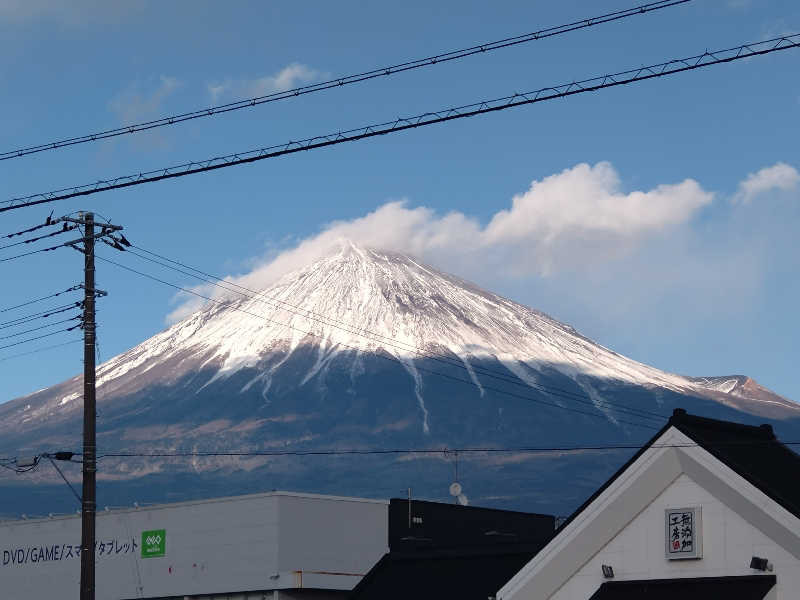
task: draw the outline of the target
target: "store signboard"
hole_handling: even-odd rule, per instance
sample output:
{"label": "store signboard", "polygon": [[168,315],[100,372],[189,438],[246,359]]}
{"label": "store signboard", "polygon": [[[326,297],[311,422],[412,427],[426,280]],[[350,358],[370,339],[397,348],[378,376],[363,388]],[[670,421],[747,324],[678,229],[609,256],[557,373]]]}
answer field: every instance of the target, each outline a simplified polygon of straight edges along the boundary
{"label": "store signboard", "polygon": [[687,559],[696,559],[702,557],[702,530],[701,507],[690,507],[686,508],[665,509],[665,555],[668,560]]}
{"label": "store signboard", "polygon": [[166,529],[142,531],[141,554],[141,558],[153,558],[166,556]]}

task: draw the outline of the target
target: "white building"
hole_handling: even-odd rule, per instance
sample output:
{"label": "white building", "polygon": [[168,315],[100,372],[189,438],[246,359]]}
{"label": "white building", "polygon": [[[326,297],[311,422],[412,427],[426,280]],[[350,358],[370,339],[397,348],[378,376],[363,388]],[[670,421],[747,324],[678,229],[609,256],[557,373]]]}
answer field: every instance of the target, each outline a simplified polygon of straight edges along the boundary
{"label": "white building", "polygon": [[[262,494],[97,512],[96,593],[97,600],[170,599],[270,600],[312,598],[316,600],[343,598],[388,549],[388,501],[279,492]],[[78,515],[32,520],[0,522],[0,596],[4,599],[79,599],[81,519]]]}
{"label": "white building", "polygon": [[592,600],[659,599],[792,600],[800,599],[800,456],[777,441],[769,426],[754,427],[691,416],[678,409],[668,424],[558,530],[553,539],[515,576],[497,592],[497,600]]}

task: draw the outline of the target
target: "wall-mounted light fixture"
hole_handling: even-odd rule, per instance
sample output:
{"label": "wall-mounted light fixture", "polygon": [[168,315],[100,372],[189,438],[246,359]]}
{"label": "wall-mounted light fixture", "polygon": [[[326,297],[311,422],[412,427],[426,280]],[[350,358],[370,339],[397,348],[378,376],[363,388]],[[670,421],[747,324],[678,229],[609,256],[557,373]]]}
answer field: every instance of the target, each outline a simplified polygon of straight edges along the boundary
{"label": "wall-mounted light fixture", "polygon": [[608,565],[602,565],[601,567],[602,569],[603,577],[609,579],[614,578],[614,574],[613,567]]}
{"label": "wall-mounted light fixture", "polygon": [[751,569],[755,569],[761,571],[773,571],[773,565],[765,558],[755,557],[755,556],[751,558],[750,567]]}

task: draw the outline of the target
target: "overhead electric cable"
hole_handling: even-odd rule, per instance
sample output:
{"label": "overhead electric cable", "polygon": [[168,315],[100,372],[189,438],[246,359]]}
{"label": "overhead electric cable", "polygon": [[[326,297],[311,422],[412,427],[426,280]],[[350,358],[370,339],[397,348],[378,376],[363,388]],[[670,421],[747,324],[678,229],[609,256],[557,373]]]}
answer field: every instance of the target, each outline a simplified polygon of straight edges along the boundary
{"label": "overhead electric cable", "polygon": [[0,237],[0,239],[7,239],[27,234],[45,227],[51,226],[56,224],[48,218],[45,223],[31,227],[27,229],[9,234],[6,234]]}
{"label": "overhead electric cable", "polygon": [[23,340],[10,344],[0,346],[0,349],[4,349],[17,346],[22,344],[41,339],[62,333],[72,331],[78,328],[80,325],[75,326],[46,334]]}
{"label": "overhead electric cable", "polygon": [[65,346],[84,342],[82,339],[74,339],[74,340],[42,347],[31,351],[0,357],[0,362],[3,362],[14,359],[51,350]]}
{"label": "overhead electric cable", "polygon": [[[359,456],[410,455],[414,454],[431,456],[457,454],[489,454],[530,453],[534,454],[580,452],[603,452],[621,450],[648,450],[697,448],[756,447],[778,443],[783,446],[800,446],[800,441],[766,440],[761,441],[749,440],[740,442],[680,443],[654,443],[647,446],[642,444],[618,443],[586,445],[500,447],[426,448],[394,448],[383,449],[366,448],[344,449],[292,450],[233,450],[174,452],[101,452],[96,459],[161,458],[267,457]],[[15,457],[0,458],[0,466],[18,472],[25,472],[35,469],[42,458],[53,459],[63,455],[71,457],[62,459],[67,462],[80,463],[72,457],[82,456],[81,452],[41,453],[33,457],[33,466],[24,468],[10,467],[19,460]]]}
{"label": "overhead electric cable", "polygon": [[48,238],[63,234],[73,230],[77,227],[73,226],[69,226],[64,223],[64,227],[60,230],[32,238],[9,244],[0,247],[0,251],[1,250],[21,245],[28,244]]}
{"label": "overhead electric cable", "polygon": [[118,177],[86,184],[13,198],[0,202],[1,212],[82,196],[210,171],[364,139],[517,107],[657,78],[793,48],[800,47],[800,33],[738,46],[657,64],[531,91],[408,117],[312,137],[233,154]]}
{"label": "overhead electric cable", "polygon": [[82,285],[76,285],[59,292],[35,299],[13,306],[2,309],[0,309],[0,313],[9,312],[9,311],[24,307],[44,300],[60,296],[60,295],[81,289],[82,289]]}
{"label": "overhead electric cable", "polygon": [[13,256],[1,259],[0,258],[0,262],[6,262],[22,258],[36,254],[41,253],[53,251],[60,248],[69,246],[73,246],[81,240],[74,240],[72,241],[50,247],[35,250]]}
{"label": "overhead electric cable", "polygon": [[[605,420],[609,420],[609,416],[601,412],[589,412],[532,397],[481,384],[481,388],[520,399]],[[110,259],[97,255],[97,259],[173,288],[198,297],[218,305],[226,305],[229,303],[219,301],[193,290],[182,287],[154,276],[132,268]],[[236,311],[286,327],[313,337],[319,337],[319,334],[290,325],[238,307],[229,307]],[[415,365],[416,370],[432,374],[475,387],[480,387],[470,379],[465,379],[430,369],[426,367]],[[658,429],[652,425],[627,421],[613,417],[616,422],[649,429]],[[400,359],[387,354],[376,353],[375,356],[394,363],[403,364]],[[575,399],[552,391],[538,390],[550,396],[573,400]],[[353,349],[361,350],[355,346],[340,342],[340,346]]]}
{"label": "overhead electric cable", "polygon": [[[229,451],[157,452],[152,453],[130,452],[112,452],[99,454],[97,458],[179,458],[218,457],[287,456],[331,456],[354,455],[428,454],[471,453],[543,453],[580,451],[639,450],[643,448],[642,444],[622,443],[624,444],[592,445],[585,445],[506,447],[427,448],[360,449],[261,451],[244,450],[240,451]],[[749,441],[743,442],[721,442],[701,445],[696,443],[652,444],[647,449],[690,448],[740,446],[748,447],[776,443],[770,440],[762,442]],[[778,441],[782,445],[800,445],[800,442],[792,441],[788,442]]]}
{"label": "overhead electric cable", "polygon": [[[129,249],[126,252],[164,267],[195,278],[230,292],[236,293],[249,299],[263,302],[274,308],[286,311],[304,318],[315,321],[370,340],[379,342],[406,352],[412,352],[422,357],[446,364],[468,372],[470,371],[462,362],[443,355],[433,354],[418,347],[360,327],[340,321],[253,290],[199,270],[179,262],[146,250],[136,245],[132,247],[203,274],[206,278],[197,275],[147,257]],[[555,391],[563,395],[572,396],[578,401],[595,407],[599,404],[606,408],[611,408],[635,417],[664,420],[669,416],[616,403],[606,399],[594,400],[586,395],[559,388],[537,384],[526,383],[496,371],[477,365],[471,365],[472,369],[475,373],[528,389],[532,388],[544,392]],[[245,290],[244,292],[224,286],[217,281]],[[280,304],[290,307],[274,306]]]}
{"label": "overhead electric cable", "polygon": [[50,456],[47,456],[48,459],[57,472],[68,487],[77,500],[80,506],[82,506],[82,499],[80,496],[55,462]]}
{"label": "overhead electric cable", "polygon": [[49,323],[48,324],[37,327],[19,332],[3,336],[0,336],[0,340],[10,339],[16,337],[51,327],[56,325],[61,324],[80,319],[82,318],[82,315],[78,315],[73,317],[66,319]]}
{"label": "overhead electric cable", "polygon": [[0,329],[4,329],[10,327],[14,327],[33,320],[41,318],[47,318],[53,315],[62,313],[77,307],[81,307],[81,302],[75,302],[58,306],[42,311],[0,323]]}
{"label": "overhead electric cable", "polygon": [[613,12],[521,35],[481,44],[375,69],[269,94],[187,112],[139,123],[8,151],[0,152],[0,161],[21,157],[27,155],[96,141],[172,125],[183,122],[231,112],[281,100],[289,99],[382,77],[431,66],[563,34],[686,3],[692,0],[660,0]]}

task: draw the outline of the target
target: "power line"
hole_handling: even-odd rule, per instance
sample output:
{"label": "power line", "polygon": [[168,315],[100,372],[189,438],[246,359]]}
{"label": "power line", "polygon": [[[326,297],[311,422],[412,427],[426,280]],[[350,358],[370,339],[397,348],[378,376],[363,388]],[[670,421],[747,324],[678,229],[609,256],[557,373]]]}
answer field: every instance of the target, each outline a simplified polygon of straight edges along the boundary
{"label": "power line", "polygon": [[48,299],[60,296],[60,295],[81,289],[82,285],[76,285],[59,292],[35,299],[13,306],[2,309],[0,309],[0,313],[7,312],[30,305]]}
{"label": "power line", "polygon": [[24,467],[10,466],[11,463],[0,462],[0,468],[4,468],[12,471],[18,474],[27,473],[35,470],[38,466],[39,458],[37,457],[32,465]]}
{"label": "power line", "polygon": [[81,302],[75,302],[51,308],[47,310],[35,313],[4,322],[0,322],[0,329],[4,329],[17,326],[30,321],[41,318],[48,318],[53,315],[62,313],[77,307],[81,307]]}
{"label": "power line", "polygon": [[22,344],[41,339],[62,333],[72,331],[80,327],[80,324],[75,326],[57,331],[16,342],[11,344],[0,346],[0,349],[4,349],[17,346]]}
{"label": "power line", "polygon": [[[486,385],[480,386],[487,390],[524,400],[601,419],[607,420],[608,416],[603,413],[589,412],[565,406]],[[231,304],[227,302],[221,302],[192,290],[185,288],[101,256],[97,255],[98,259],[157,282],[204,299],[215,304],[225,306]],[[229,307],[234,310],[286,327],[313,337],[319,337],[319,334],[286,324],[238,307]],[[465,379],[420,366],[415,364],[415,369],[475,387],[479,386],[470,379]],[[658,429],[652,425],[632,422],[614,418],[619,423],[650,429]],[[403,365],[402,360],[387,354],[375,353],[376,357]],[[554,391],[538,390],[548,395],[568,399],[574,399]],[[359,350],[357,347],[342,342],[338,344],[343,347]]]}
{"label": "power line", "polygon": [[49,216],[45,223],[31,227],[27,229],[9,234],[6,234],[0,237],[0,239],[7,239],[26,234],[55,224]]}
{"label": "power line", "polygon": [[79,503],[82,507],[82,499],[80,496],[55,462],[51,456],[47,456],[48,459],[57,472],[68,487]]}
{"label": "power line", "polygon": [[0,340],[8,339],[16,337],[37,331],[60,324],[80,319],[82,318],[82,315],[79,315],[66,319],[50,323],[34,328],[15,333],[0,337]]}
{"label": "power line", "polygon": [[[416,454],[493,453],[539,453],[585,451],[630,450],[639,450],[643,448],[643,444],[619,443],[592,445],[536,446],[506,447],[404,448],[376,449],[372,448],[264,451],[247,450],[172,452],[110,452],[98,454],[97,458],[180,458],[225,457],[290,456],[332,456],[365,455]],[[754,447],[775,444],[774,440],[755,441],[750,440],[741,442],[683,443],[652,444],[647,448],[654,449],[713,447]],[[800,445],[800,441],[777,441],[784,446]],[[9,464],[15,462],[17,457],[4,457],[0,461]],[[59,453],[42,453],[37,458],[52,457]],[[82,456],[80,452],[64,453],[73,456]]]}
{"label": "power line", "polygon": [[[775,444],[776,440],[750,440],[741,442],[681,443],[655,443],[645,446],[641,444],[619,443],[587,445],[501,447],[423,448],[400,448],[378,449],[372,448],[262,451],[252,450],[169,452],[110,452],[98,454],[96,459],[165,458],[192,458],[292,457],[375,456],[409,455],[442,456],[465,454],[538,454],[579,452],[597,452],[641,450],[677,449],[698,448],[755,447]],[[83,455],[79,452],[41,453],[25,459],[24,467],[18,467],[19,457],[7,457],[0,459],[0,466],[20,474],[38,469],[42,458],[54,459],[74,463],[83,462],[72,458]],[[776,441],[783,446],[800,446],[800,441]],[[57,469],[62,478],[69,484],[63,474]]]}
{"label": "power line", "polygon": [[[127,252],[166,268],[185,274],[230,292],[236,293],[249,299],[263,302],[274,308],[292,313],[307,319],[319,322],[352,334],[360,336],[371,341],[379,341],[384,344],[406,352],[412,352],[420,356],[464,370],[469,371],[463,363],[443,355],[433,354],[418,347],[351,324],[346,323],[267,295],[263,292],[258,292],[199,270],[180,262],[152,252],[133,244],[132,247],[205,275],[205,278],[160,262],[129,249]],[[600,404],[607,408],[613,408],[636,417],[663,420],[668,419],[666,415],[627,406],[603,399],[596,402],[586,395],[550,386],[526,383],[501,373],[481,366],[473,365],[472,369],[476,373],[524,388],[531,388],[547,392],[554,391],[564,395],[572,396],[579,402],[593,406]],[[210,280],[213,279],[236,287],[248,293],[226,287]],[[280,307],[274,304],[282,304],[291,308]]]}
{"label": "power line", "polygon": [[82,339],[76,339],[65,342],[48,346],[42,347],[35,350],[30,351],[2,357],[0,358],[0,362],[5,362],[5,361],[47,351],[65,346],[83,342]]}
{"label": "power line", "polygon": [[399,117],[395,120],[284,143],[159,169],[46,192],[17,197],[0,202],[0,212],[123,188],[215,170],[398,132],[517,107],[657,78],[793,48],[800,47],[800,33],[716,51],[616,73],[539,89],[532,91],[421,114],[413,117]]}
{"label": "power line", "polygon": [[33,243],[37,241],[56,236],[71,231],[77,227],[72,226],[68,226],[65,222],[62,229],[51,233],[38,236],[32,238],[9,244],[0,247],[0,251],[1,250],[21,245]]}
{"label": "power line", "polygon": [[[72,246],[81,240],[74,240],[72,241],[50,247],[35,250],[13,256],[1,259],[0,258],[0,262],[6,262],[19,259],[25,257],[40,253],[49,252],[63,247]],[[0,211],[2,211],[1,207]]]}
{"label": "power line", "polygon": [[471,56],[551,37],[686,3],[692,0],[661,0],[610,13],[540,30],[535,32],[468,47],[418,59],[411,60],[392,65],[269,94],[161,118],[149,121],[12,150],[0,153],[0,161],[16,158],[27,155],[149,130],[196,119],[208,117],[335,88],[461,59]]}
{"label": "power line", "polygon": [[[613,444],[548,446],[498,447],[427,448],[345,449],[295,450],[256,451],[252,450],[171,452],[114,452],[100,453],[97,458],[192,458],[219,457],[255,457],[264,456],[268,457],[295,456],[327,456],[419,454],[438,455],[438,454],[527,453],[578,452],[619,450],[642,450],[643,444],[619,443]],[[683,443],[650,444],[647,449],[671,449],[715,447],[755,447],[774,444],[774,440],[755,441],[750,440],[741,442]],[[800,441],[777,441],[784,446],[800,445]],[[81,453],[70,453],[79,457]]]}

